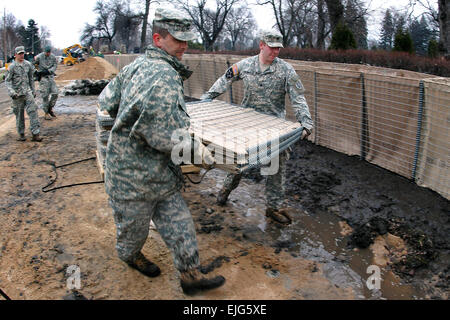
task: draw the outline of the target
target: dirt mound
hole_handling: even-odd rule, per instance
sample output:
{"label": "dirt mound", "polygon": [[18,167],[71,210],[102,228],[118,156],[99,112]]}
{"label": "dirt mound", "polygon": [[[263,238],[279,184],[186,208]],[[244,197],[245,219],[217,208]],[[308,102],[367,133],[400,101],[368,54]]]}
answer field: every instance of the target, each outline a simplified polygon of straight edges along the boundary
{"label": "dirt mound", "polygon": [[87,79],[96,80],[107,79],[111,79],[118,74],[118,70],[112,65],[104,59],[99,57],[90,57],[85,61],[72,67],[68,70],[60,75],[56,77],[56,80],[68,80]]}

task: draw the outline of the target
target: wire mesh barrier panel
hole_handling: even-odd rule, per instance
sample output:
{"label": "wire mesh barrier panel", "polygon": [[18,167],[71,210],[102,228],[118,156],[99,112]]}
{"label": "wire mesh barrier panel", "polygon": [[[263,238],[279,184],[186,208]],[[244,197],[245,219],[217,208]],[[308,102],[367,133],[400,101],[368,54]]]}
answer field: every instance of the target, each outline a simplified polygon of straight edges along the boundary
{"label": "wire mesh barrier panel", "polygon": [[191,123],[190,132],[210,148],[217,162],[215,166],[229,172],[238,173],[254,167],[259,167],[263,165],[267,165],[281,153],[298,140],[301,136],[303,129],[300,124],[257,112],[250,108],[245,108],[222,101],[205,101],[186,104]]}
{"label": "wire mesh barrier panel", "polygon": [[417,128],[419,101],[419,81],[406,79],[392,79],[376,75],[366,75],[365,79],[366,83],[366,89],[368,116],[368,151],[365,159],[370,162],[378,165],[408,178],[412,178],[411,173],[414,157]]}
{"label": "wire mesh barrier panel", "polygon": [[423,105],[422,116],[422,129],[417,138],[417,142],[419,146],[419,151],[416,157],[417,161],[415,181],[420,185],[434,190],[438,192],[448,199],[450,192],[449,170],[450,160],[450,139],[449,135],[450,119],[449,109],[450,103],[450,81],[448,78],[424,79]]}
{"label": "wire mesh barrier panel", "polygon": [[[449,181],[450,142],[449,135],[450,83],[448,78],[440,78],[430,75],[408,71],[359,65],[286,60],[291,63],[300,77],[305,88],[305,94],[315,126],[313,134],[307,138],[315,143],[349,155],[356,155],[373,164],[382,167],[414,181],[419,185],[432,189],[448,199],[450,198]],[[182,62],[195,72],[185,83],[185,95],[199,99],[210,87],[231,65],[247,57],[231,55],[185,54]],[[241,80],[230,85],[229,90],[216,99],[230,103],[241,104],[243,97],[243,86]],[[286,119],[295,121],[288,98]],[[122,56],[113,57],[120,60]]]}

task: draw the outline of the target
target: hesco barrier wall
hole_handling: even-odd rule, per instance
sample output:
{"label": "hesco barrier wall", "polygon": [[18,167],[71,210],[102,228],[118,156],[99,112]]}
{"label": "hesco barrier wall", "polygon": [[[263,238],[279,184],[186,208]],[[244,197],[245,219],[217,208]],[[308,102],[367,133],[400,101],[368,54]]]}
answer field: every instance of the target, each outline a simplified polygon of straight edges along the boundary
{"label": "hesco barrier wall", "polygon": [[[354,65],[320,62],[311,62],[292,60],[286,60],[291,64],[299,75],[306,90],[305,94],[315,126],[313,133],[309,138],[312,142],[349,155],[357,155],[369,162],[389,170],[414,181],[419,185],[430,188],[450,200],[449,168],[450,164],[450,139],[449,135],[450,113],[450,80],[421,73],[360,65]],[[194,73],[185,83],[185,94],[198,99],[225,71],[231,65],[246,57],[229,55],[185,54],[183,61]],[[217,98],[232,103],[240,104],[243,96],[243,82],[234,82],[229,91]],[[111,55],[104,58],[119,69],[133,61],[139,55]],[[287,98],[287,119],[295,120]]]}

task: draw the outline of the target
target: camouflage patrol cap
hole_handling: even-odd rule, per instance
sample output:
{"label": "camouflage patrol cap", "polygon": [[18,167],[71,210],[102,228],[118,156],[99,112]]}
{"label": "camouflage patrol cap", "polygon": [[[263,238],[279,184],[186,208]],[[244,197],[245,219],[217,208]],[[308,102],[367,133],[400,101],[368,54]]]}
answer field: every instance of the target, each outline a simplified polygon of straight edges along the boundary
{"label": "camouflage patrol cap", "polygon": [[161,8],[156,8],[154,22],[155,26],[166,29],[173,37],[179,40],[183,41],[187,41],[194,40],[196,37],[192,29],[192,20],[185,14],[177,10],[173,9]]}
{"label": "camouflage patrol cap", "polygon": [[17,54],[24,53],[25,51],[24,46],[19,46],[15,48],[15,54]]}
{"label": "camouflage patrol cap", "polygon": [[283,40],[282,35],[278,32],[274,30],[269,30],[271,31],[263,31],[261,34],[261,41],[262,41],[268,45],[270,47],[278,47],[283,48],[283,43],[282,45]]}

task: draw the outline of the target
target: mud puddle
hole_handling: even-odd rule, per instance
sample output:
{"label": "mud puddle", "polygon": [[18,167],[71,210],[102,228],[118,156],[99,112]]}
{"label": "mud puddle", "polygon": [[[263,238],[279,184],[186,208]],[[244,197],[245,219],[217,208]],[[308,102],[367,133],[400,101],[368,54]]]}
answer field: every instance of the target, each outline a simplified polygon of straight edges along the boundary
{"label": "mud puddle", "polygon": [[62,96],[60,95],[54,108],[54,111],[58,114],[86,114],[95,113],[97,106],[98,96]]}
{"label": "mud puddle", "polygon": [[[260,177],[255,180],[253,176],[241,180],[239,187],[232,192],[226,205],[225,220],[221,223],[230,225],[225,229],[237,230],[236,239],[243,241],[250,241],[260,243],[265,246],[273,247],[275,253],[288,252],[292,257],[305,259],[316,262],[321,266],[323,273],[332,284],[339,288],[351,288],[355,293],[356,299],[423,299],[425,294],[412,285],[405,283],[396,275],[382,266],[380,268],[380,289],[369,290],[366,283],[373,272],[367,269],[374,264],[374,252],[370,248],[364,249],[357,249],[349,247],[348,242],[350,232],[345,230],[346,223],[336,215],[321,210],[311,213],[304,209],[299,201],[292,200],[288,201],[294,223],[285,227],[281,227],[268,221],[265,216],[265,181]],[[212,170],[206,175],[202,184],[209,187],[199,191],[206,197],[214,199],[221,187],[225,177],[225,172],[218,170]],[[291,276],[296,272],[295,267],[288,271]],[[278,276],[276,272],[267,275],[274,277]]]}

